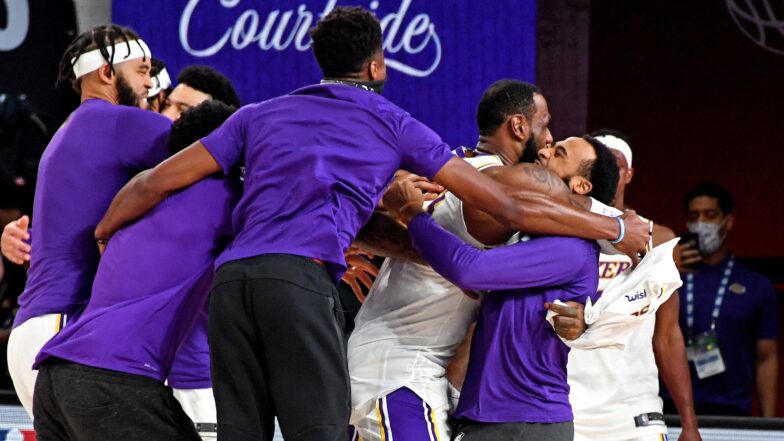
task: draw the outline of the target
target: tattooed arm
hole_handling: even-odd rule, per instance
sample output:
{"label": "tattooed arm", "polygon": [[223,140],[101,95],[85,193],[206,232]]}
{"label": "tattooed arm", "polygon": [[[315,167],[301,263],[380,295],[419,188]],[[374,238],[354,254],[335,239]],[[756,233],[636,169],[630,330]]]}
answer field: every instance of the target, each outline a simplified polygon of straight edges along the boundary
{"label": "tattooed arm", "polygon": [[[555,199],[561,200],[576,208],[590,209],[591,203],[590,198],[572,193],[563,181],[558,176],[541,166],[526,163],[513,166],[494,167],[483,170],[488,176],[501,183],[517,189],[521,192],[534,192],[547,195]],[[463,209],[464,218],[470,234],[479,241],[486,244],[499,244],[505,242],[514,232],[486,213],[473,207],[466,205]]]}

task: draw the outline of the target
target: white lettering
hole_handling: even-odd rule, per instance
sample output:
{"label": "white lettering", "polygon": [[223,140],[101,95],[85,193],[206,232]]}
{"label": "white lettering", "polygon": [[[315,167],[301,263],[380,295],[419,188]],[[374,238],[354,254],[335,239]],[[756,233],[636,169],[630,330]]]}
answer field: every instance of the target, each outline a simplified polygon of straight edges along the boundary
{"label": "white lettering", "polygon": [[6,27],[0,30],[0,51],[10,51],[19,47],[25,41],[29,28],[29,7],[28,0],[2,0],[0,6],[6,8]]}
{"label": "white lettering", "polygon": [[[294,10],[282,11],[278,9],[270,11],[266,14],[263,26],[259,29],[262,17],[259,11],[251,9],[242,12],[232,26],[228,27],[219,39],[203,49],[195,48],[191,41],[191,36],[196,32],[190,28],[200,0],[189,0],[182,13],[179,25],[179,37],[183,49],[191,55],[197,57],[208,57],[216,55],[228,46],[236,50],[242,50],[256,42],[260,51],[284,51],[292,47],[299,52],[308,51],[311,43],[308,32],[314,21],[314,13],[308,10],[307,5],[301,4]],[[384,35],[383,46],[389,57],[385,62],[390,68],[415,77],[427,77],[440,65],[442,51],[441,43],[434,24],[427,14],[419,14],[406,22],[406,17],[413,0],[401,0],[398,10],[383,17],[380,21]],[[427,66],[423,68],[410,65],[397,60],[392,56],[401,52],[410,55],[422,54],[430,47],[428,58],[421,63]],[[328,0],[319,17],[326,16],[336,5],[338,0]],[[240,0],[220,0],[220,5],[225,9],[231,9],[237,6]],[[373,0],[370,4],[370,8],[375,11],[379,6],[378,0]]]}
{"label": "white lettering", "polygon": [[251,44],[256,38],[256,34],[258,27],[259,17],[257,11],[249,10],[242,13],[234,26],[231,37],[232,46],[238,49],[244,48]]}

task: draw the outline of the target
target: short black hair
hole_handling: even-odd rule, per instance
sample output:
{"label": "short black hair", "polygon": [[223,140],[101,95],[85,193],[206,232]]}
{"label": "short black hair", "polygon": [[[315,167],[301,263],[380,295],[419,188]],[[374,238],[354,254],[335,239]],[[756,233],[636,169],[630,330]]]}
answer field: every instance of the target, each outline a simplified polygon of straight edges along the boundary
{"label": "short black hair", "polygon": [[594,131],[589,134],[593,137],[606,136],[613,136],[622,140],[631,148],[632,144],[629,137],[621,131],[613,129],[602,128]]}
{"label": "short black hair", "polygon": [[584,135],[582,138],[592,146],[597,157],[592,161],[584,161],[579,168],[579,174],[589,180],[592,184],[592,190],[587,195],[607,205],[611,205],[615,197],[620,176],[620,172],[617,163],[616,159],[611,150],[605,145],[595,138],[589,135]]}
{"label": "short black hair", "polygon": [[684,199],[684,208],[686,212],[688,210],[690,202],[696,198],[701,196],[705,196],[717,199],[719,207],[725,216],[733,213],[734,203],[731,195],[728,190],[718,184],[711,182],[702,182],[697,185],[687,193]]}
{"label": "short black hair", "polygon": [[364,65],[377,51],[382,50],[382,34],[379,21],[372,13],[360,7],[337,7],[315,24],[317,25],[308,31],[312,39],[312,49],[315,57],[323,73],[325,78],[342,78],[361,71]]}
{"label": "short black hair", "polygon": [[173,123],[167,145],[169,152],[173,155],[189,146],[200,139],[208,135],[222,124],[229,117],[233,114],[237,108],[216,100],[206,100],[198,105],[189,109],[182,113],[181,117]]}
{"label": "short black hair", "polygon": [[178,83],[182,83],[188,86],[211,96],[212,99],[219,101],[231,106],[240,107],[240,99],[234,87],[229,79],[216,70],[208,66],[202,65],[189,65],[180,72],[177,78]]}
{"label": "short black hair", "polygon": [[58,84],[68,81],[77,93],[81,93],[81,78],[77,79],[73,70],[74,65],[80,55],[98,48],[101,54],[108,64],[110,75],[115,74],[113,63],[118,60],[113,59],[115,51],[110,55],[107,47],[113,47],[117,44],[127,44],[130,48],[131,41],[140,39],[138,34],[129,28],[113,24],[96,27],[82,33],[75,38],[66,49],[59,65]]}
{"label": "short black hair", "polygon": [[495,133],[498,129],[512,114],[524,114],[530,121],[536,111],[534,94],[541,94],[540,89],[535,85],[521,81],[509,79],[504,79],[495,82],[484,91],[477,110],[477,123],[480,135],[489,136]]}

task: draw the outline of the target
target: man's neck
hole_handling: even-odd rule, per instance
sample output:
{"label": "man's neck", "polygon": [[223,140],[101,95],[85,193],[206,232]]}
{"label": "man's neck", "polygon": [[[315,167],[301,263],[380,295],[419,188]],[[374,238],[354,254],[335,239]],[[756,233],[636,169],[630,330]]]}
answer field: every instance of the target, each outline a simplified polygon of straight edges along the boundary
{"label": "man's neck", "polygon": [[624,211],[625,209],[625,193],[623,189],[619,189],[616,194],[613,204],[613,206],[619,210]]}
{"label": "man's neck", "polygon": [[703,257],[703,261],[704,263],[712,266],[716,265],[720,263],[730,254],[728,246],[724,243],[719,250],[708,256]]}
{"label": "man's neck", "polygon": [[108,91],[104,90],[98,90],[84,89],[83,87],[81,95],[81,102],[91,99],[98,99],[106,101],[112,104],[117,105],[119,102],[115,94],[108,93]]}
{"label": "man's neck", "polygon": [[505,165],[513,165],[519,162],[519,157],[517,157],[512,153],[513,149],[505,142],[493,136],[480,136],[476,149],[490,154],[497,155],[501,158],[502,163]]}

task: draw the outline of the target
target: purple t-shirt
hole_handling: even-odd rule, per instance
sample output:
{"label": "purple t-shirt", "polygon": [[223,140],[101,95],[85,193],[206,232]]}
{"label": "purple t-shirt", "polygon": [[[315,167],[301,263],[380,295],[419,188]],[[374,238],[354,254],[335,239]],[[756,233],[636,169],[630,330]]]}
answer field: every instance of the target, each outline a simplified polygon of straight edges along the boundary
{"label": "purple t-shirt", "polygon": [[32,226],[35,230],[31,244],[33,251],[26,287],[19,299],[20,306],[13,325],[18,326],[30,318],[51,313],[74,314],[87,302],[99,258],[98,250],[94,240],[94,229],[105,213],[117,192],[139,171],[154,166],[169,155],[166,147],[171,121],[161,115],[136,108],[116,105],[97,99],[90,99],[81,104],[55,134],[44,152],[39,166],[33,211]]}
{"label": "purple t-shirt", "polygon": [[36,360],[36,365],[51,356],[90,366],[145,376],[162,381],[166,379],[175,353],[185,339],[205,305],[214,273],[214,260],[232,237],[230,225],[231,212],[239,196],[240,182],[234,179],[208,178],[181,192],[170,196],[141,219],[117,232],[112,238],[100,262],[89,303],[77,321],[69,324],[43,347]]}
{"label": "purple t-shirt", "polygon": [[525,422],[534,423],[555,423],[573,420],[569,397],[566,368],[569,349],[559,339],[545,319],[544,303],[556,300],[584,302],[589,297],[596,301],[598,281],[598,247],[595,242],[571,237],[542,237],[504,247],[483,251],[466,244],[439,226],[427,215],[419,214],[410,225],[409,230],[415,248],[432,267],[446,278],[462,288],[472,290],[491,290],[484,296],[472,343],[468,371],[454,417],[489,423]]}
{"label": "purple t-shirt", "polygon": [[199,314],[190,332],[176,353],[167,378],[169,386],[176,389],[200,389],[212,387],[210,372],[210,359],[208,337],[208,309],[209,302],[206,302]]}
{"label": "purple t-shirt", "polygon": [[[723,300],[716,326],[718,345],[726,368],[725,372],[703,379],[698,379],[693,363],[689,363],[694,403],[721,405],[743,410],[750,413],[752,409],[752,394],[756,369],[757,343],[761,339],[778,340],[779,332],[779,323],[777,299],[773,285],[767,277],[752,271],[736,259]],[[711,318],[720,283],[729,257],[716,265],[700,264],[694,274],[694,331],[696,335],[710,330]],[[681,289],[679,322],[685,339],[688,344],[687,313],[686,286]]]}
{"label": "purple t-shirt", "polygon": [[453,155],[437,134],[379,94],[347,85],[329,84],[309,86],[271,100],[243,107],[202,142],[225,172],[244,162],[245,168],[244,193],[233,215],[234,230],[239,234],[215,265],[260,254],[283,253],[319,259],[327,263],[334,278],[338,278],[345,268],[344,253],[361,226],[365,224],[395,172],[401,168],[432,178]]}

